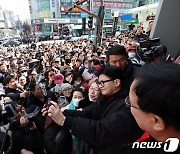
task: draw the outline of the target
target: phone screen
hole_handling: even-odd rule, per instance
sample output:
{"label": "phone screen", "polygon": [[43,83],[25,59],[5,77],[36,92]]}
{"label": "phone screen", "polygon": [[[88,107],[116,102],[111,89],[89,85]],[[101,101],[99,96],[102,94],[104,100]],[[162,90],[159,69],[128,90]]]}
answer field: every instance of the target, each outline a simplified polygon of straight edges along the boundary
{"label": "phone screen", "polygon": [[60,103],[66,103],[66,97],[64,96],[60,96],[59,100],[57,101]]}

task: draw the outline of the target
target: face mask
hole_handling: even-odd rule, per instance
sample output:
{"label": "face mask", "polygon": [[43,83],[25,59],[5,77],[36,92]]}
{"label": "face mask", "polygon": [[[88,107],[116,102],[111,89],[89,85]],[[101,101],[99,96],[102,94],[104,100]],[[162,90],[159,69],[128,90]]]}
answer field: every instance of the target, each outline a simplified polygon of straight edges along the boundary
{"label": "face mask", "polygon": [[80,85],[82,83],[78,81],[75,81],[76,86],[77,85]]}
{"label": "face mask", "polygon": [[66,77],[66,81],[68,81],[68,83],[71,79],[71,76],[67,76],[69,77]]}
{"label": "face mask", "polygon": [[91,55],[92,54],[87,54],[87,57],[90,57]]}
{"label": "face mask", "polygon": [[136,55],[137,54],[133,52],[129,52],[128,54],[129,58],[134,58]]}
{"label": "face mask", "polygon": [[80,99],[72,99],[73,105],[76,107],[80,106],[79,105]]}
{"label": "face mask", "polygon": [[26,77],[27,77],[27,72],[24,72],[22,75]]}

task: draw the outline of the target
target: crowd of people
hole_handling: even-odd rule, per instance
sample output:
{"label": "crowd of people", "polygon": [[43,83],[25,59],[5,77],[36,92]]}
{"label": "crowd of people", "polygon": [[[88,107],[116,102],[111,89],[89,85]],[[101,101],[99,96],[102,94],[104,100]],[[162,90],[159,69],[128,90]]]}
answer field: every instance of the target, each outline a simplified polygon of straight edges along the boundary
{"label": "crowd of people", "polygon": [[[18,153],[41,154],[93,154],[142,153],[148,153],[152,152],[148,149],[132,149],[131,143],[138,141],[158,141],[163,142],[172,137],[180,139],[180,116],[178,111],[180,108],[179,99],[180,101],[180,67],[175,60],[167,58],[167,49],[164,45],[152,46],[148,46],[142,50],[141,47],[141,41],[148,39],[150,28],[147,35],[143,32],[143,27],[139,26],[136,31],[131,30],[118,36],[110,36],[106,38],[102,38],[102,46],[95,47],[91,39],[65,40],[58,43],[42,43],[38,46],[35,42],[22,47],[7,47],[0,51],[0,82],[1,114],[0,118],[1,124],[0,129],[1,153],[20,154]],[[153,153],[163,152],[163,147],[157,150],[154,148]],[[176,152],[179,152],[179,146]]]}

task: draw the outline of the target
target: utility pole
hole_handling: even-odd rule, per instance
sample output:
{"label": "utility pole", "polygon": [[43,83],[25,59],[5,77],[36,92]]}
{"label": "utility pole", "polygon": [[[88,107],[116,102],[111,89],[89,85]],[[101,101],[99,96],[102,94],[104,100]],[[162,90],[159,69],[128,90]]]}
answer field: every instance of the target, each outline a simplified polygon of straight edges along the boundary
{"label": "utility pole", "polygon": [[78,1],[74,3],[73,7],[69,8],[69,9],[66,13],[70,12],[73,8],[77,8],[82,11],[87,13],[91,16],[95,17],[97,20],[97,24],[95,30],[95,34],[94,38],[95,36],[93,43],[96,47],[97,46],[101,44],[102,27],[103,24],[104,12],[103,0],[101,0],[101,5],[99,9],[98,15],[95,14],[79,6],[80,5],[88,0],[81,0],[83,1]]}
{"label": "utility pole", "polygon": [[[97,21],[96,23],[94,35],[93,44],[95,47],[99,45],[101,45],[102,39],[101,35],[102,37],[102,27],[104,26],[102,26],[100,30],[98,25],[97,27],[98,23]],[[103,24],[104,16],[104,5],[103,0],[101,0],[101,6],[99,7],[98,14],[99,19],[100,17],[100,21],[101,23],[99,24],[103,25]],[[97,34],[99,34],[100,38],[98,38]]]}

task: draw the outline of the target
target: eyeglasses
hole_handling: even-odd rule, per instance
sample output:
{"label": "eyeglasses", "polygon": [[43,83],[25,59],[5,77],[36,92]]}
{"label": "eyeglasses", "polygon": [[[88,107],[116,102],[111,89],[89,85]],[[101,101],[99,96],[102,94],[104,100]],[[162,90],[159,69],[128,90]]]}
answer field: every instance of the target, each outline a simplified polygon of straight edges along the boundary
{"label": "eyeglasses", "polygon": [[109,82],[114,80],[116,79],[110,79],[112,80],[99,81],[96,82],[96,83],[99,87],[101,87],[99,86],[104,87],[106,82]]}
{"label": "eyeglasses", "polygon": [[129,96],[128,96],[125,98],[125,102],[126,106],[130,108],[131,107],[138,109],[140,109],[140,108],[131,104]]}
{"label": "eyeglasses", "polygon": [[26,71],[21,71],[21,73],[24,73],[28,71]]}
{"label": "eyeglasses", "polygon": [[72,90],[72,88],[67,88],[69,89],[65,89],[62,91],[67,92]]}
{"label": "eyeglasses", "polygon": [[89,90],[98,92],[99,91],[101,90],[98,88],[91,88],[93,87],[89,88]]}

